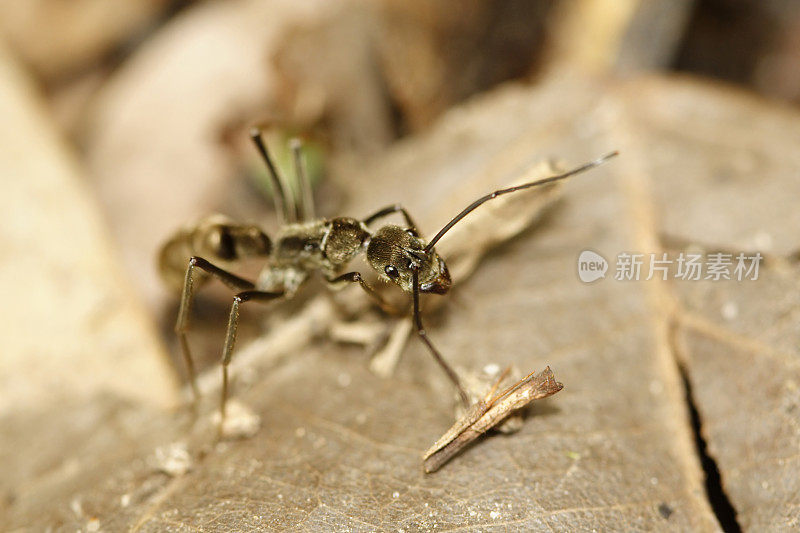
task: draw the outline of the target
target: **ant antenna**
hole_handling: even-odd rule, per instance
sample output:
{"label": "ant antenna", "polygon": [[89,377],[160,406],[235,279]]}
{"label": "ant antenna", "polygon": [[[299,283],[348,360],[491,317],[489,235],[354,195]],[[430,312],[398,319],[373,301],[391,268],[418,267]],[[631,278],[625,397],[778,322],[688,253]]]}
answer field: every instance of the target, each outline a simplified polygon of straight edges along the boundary
{"label": "ant antenna", "polygon": [[304,161],[302,150],[303,144],[301,140],[295,137],[290,140],[289,144],[293,157],[296,176],[300,190],[298,210],[301,220],[310,220],[315,219],[313,197],[307,171]]}
{"label": "ant antenna", "polygon": [[475,201],[463,210],[449,222],[430,240],[424,250],[425,253],[430,252],[434,246],[445,234],[448,231],[471,212],[484,203],[497,197],[502,195],[537,186],[543,185],[564,179],[598,166],[614,156],[618,155],[619,151],[614,151],[603,156],[595,160],[561,174],[520,185],[494,191],[482,197]]}
{"label": "ant antenna", "polygon": [[267,166],[274,194],[276,209],[282,221],[294,222],[296,219],[296,215],[293,210],[289,211],[289,193],[283,181],[279,176],[262,138],[262,132],[260,128],[255,127],[250,130],[250,135]]}

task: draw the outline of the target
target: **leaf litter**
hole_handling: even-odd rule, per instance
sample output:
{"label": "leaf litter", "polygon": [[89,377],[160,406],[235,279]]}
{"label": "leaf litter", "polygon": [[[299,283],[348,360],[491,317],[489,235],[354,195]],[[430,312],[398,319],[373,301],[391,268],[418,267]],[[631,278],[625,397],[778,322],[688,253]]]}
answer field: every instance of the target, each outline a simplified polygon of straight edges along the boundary
{"label": "leaf litter", "polygon": [[[365,212],[377,202],[405,200],[413,213],[432,213],[446,193],[474,180],[484,191],[498,167],[520,167],[520,152],[535,157],[556,153],[578,162],[608,147],[639,155],[639,162],[566,187],[565,198],[540,226],[498,249],[452,297],[445,313],[432,313],[430,332],[462,368],[485,366],[488,353],[499,366],[551,364],[569,387],[553,401],[533,404],[532,416],[512,438],[485,440],[433,476],[424,476],[417,463],[435,428],[451,426],[446,383],[431,372],[429,357],[411,342],[393,379],[382,381],[370,376],[356,349],[308,342],[320,328],[294,324],[306,341],[282,338],[276,330],[254,343],[246,360],[258,367],[259,351],[271,362],[260,366],[262,381],[237,386],[236,396],[262,418],[263,428],[250,439],[232,442],[222,453],[208,453],[185,474],[165,483],[141,462],[159,443],[179,441],[184,432],[171,418],[155,416],[143,423],[124,406],[113,417],[130,436],[122,446],[118,432],[102,428],[79,437],[94,459],[57,475],[34,477],[19,485],[9,524],[57,523],[83,529],[87,521],[68,511],[75,496],[108,529],[219,528],[286,528],[419,529],[486,528],[493,515],[498,523],[537,531],[570,527],[714,530],[719,526],[704,495],[701,469],[694,453],[674,357],[682,357],[695,390],[703,427],[740,521],[753,529],[792,522],[798,432],[790,420],[796,401],[796,343],[790,334],[794,266],[776,263],[758,286],[735,291],[726,285],[674,288],[683,307],[675,317],[668,310],[653,320],[657,306],[670,303],[637,285],[603,281],[587,287],[573,279],[576,254],[587,245],[606,256],[653,239],[659,223],[681,236],[703,227],[700,210],[714,207],[715,188],[698,179],[743,146],[756,146],[772,180],[756,194],[793,183],[782,179],[787,152],[768,130],[797,131],[797,117],[778,120],[775,109],[757,102],[743,106],[724,90],[678,80],[650,79],[609,86],[550,81],[535,89],[509,86],[448,115],[434,132],[392,150],[380,165],[353,177],[354,190],[370,189],[369,207],[356,197],[351,211]],[[739,217],[708,241],[736,245],[769,226],[775,254],[791,247],[788,232],[762,213],[762,220]],[[665,218],[639,228],[629,206],[632,200],[653,195]],[[723,124],[728,136],[706,135],[729,144],[698,148],[698,134]],[[686,129],[688,101],[699,103],[693,114],[716,108],[716,115]],[[737,187],[744,213],[755,195],[741,182]],[[784,196],[773,198],[774,211],[793,216]],[[669,343],[669,319],[678,318],[679,343]],[[269,359],[274,346],[293,349],[296,356]],[[754,373],[771,386],[757,390],[744,386]],[[119,502],[141,486],[149,488],[123,508]],[[336,378],[344,371],[359,386],[340,387]],[[720,308],[735,301],[739,313],[722,317]],[[724,120],[745,115],[752,119],[734,128]],[[652,176],[652,188],[628,194]],[[618,109],[633,109],[623,122],[616,120]],[[547,354],[544,361],[532,361],[531,352]],[[78,436],[66,430],[63,438],[72,443]],[[327,321],[328,311],[307,317]],[[39,423],[60,421],[43,413]],[[296,438],[297,427],[304,428],[307,438]],[[631,239],[637,228],[646,240]]]}

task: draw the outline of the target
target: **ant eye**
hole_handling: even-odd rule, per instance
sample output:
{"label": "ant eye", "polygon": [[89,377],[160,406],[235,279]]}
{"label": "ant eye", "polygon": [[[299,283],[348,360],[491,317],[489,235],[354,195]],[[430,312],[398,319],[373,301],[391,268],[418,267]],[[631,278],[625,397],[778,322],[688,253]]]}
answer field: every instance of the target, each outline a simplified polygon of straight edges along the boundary
{"label": "ant eye", "polygon": [[395,267],[391,265],[387,265],[385,268],[385,272],[387,276],[393,279],[395,279],[399,276],[399,272],[396,267]]}
{"label": "ant eye", "polygon": [[405,230],[407,234],[413,237],[417,237],[419,236],[417,232],[413,229],[409,229],[411,228]]}

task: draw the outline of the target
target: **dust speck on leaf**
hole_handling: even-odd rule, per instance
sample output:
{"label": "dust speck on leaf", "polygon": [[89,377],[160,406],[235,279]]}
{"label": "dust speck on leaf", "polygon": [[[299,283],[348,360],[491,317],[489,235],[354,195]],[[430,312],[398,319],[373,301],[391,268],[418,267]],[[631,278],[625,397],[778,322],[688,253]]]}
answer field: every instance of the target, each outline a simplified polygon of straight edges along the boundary
{"label": "dust speck on leaf", "polygon": [[83,515],[82,503],[80,497],[76,497],[71,500],[70,504],[70,508],[77,517],[82,517]]}
{"label": "dust speck on leaf", "polygon": [[722,317],[727,320],[734,320],[738,315],[739,310],[737,304],[734,302],[727,302],[722,306],[721,311]]}
{"label": "dust speck on leaf", "polygon": [[351,376],[349,374],[345,373],[340,373],[337,378],[337,383],[338,383],[340,387],[345,388],[349,386],[352,380]]}
{"label": "dust speck on leaf", "polygon": [[[261,418],[249,408],[240,402],[232,400],[227,403],[226,415],[222,430],[224,438],[246,438],[251,437],[257,433],[260,428],[261,422]],[[220,419],[220,415],[217,411],[214,416],[214,424],[218,426]]]}
{"label": "dust speck on leaf", "polygon": [[157,448],[155,452],[155,462],[157,469],[171,476],[179,476],[184,474],[190,470],[192,465],[192,460],[187,448],[186,443],[180,442],[176,442],[168,445]]}

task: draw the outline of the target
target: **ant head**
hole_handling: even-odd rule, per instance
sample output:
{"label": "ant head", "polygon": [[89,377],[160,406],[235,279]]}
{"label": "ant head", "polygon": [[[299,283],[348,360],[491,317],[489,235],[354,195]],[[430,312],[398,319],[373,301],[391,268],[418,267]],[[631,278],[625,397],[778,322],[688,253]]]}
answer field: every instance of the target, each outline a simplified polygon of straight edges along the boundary
{"label": "ant head", "polygon": [[433,249],[426,251],[426,243],[414,232],[398,226],[390,225],[381,228],[370,238],[366,253],[368,262],[380,274],[381,278],[399,285],[405,292],[413,291],[413,277],[415,270],[418,274],[420,292],[444,294],[450,289],[451,279],[444,261]]}
{"label": "ant head", "polygon": [[394,282],[407,292],[414,292],[415,275],[420,292],[443,294],[450,290],[451,280],[446,265],[434,250],[434,245],[453,227],[469,214],[484,203],[502,195],[563,180],[597,166],[619,154],[612,152],[595,160],[560,174],[503,189],[497,190],[474,201],[452,219],[426,244],[414,231],[391,225],[382,227],[372,236],[367,245],[366,253],[368,262],[385,280]]}

